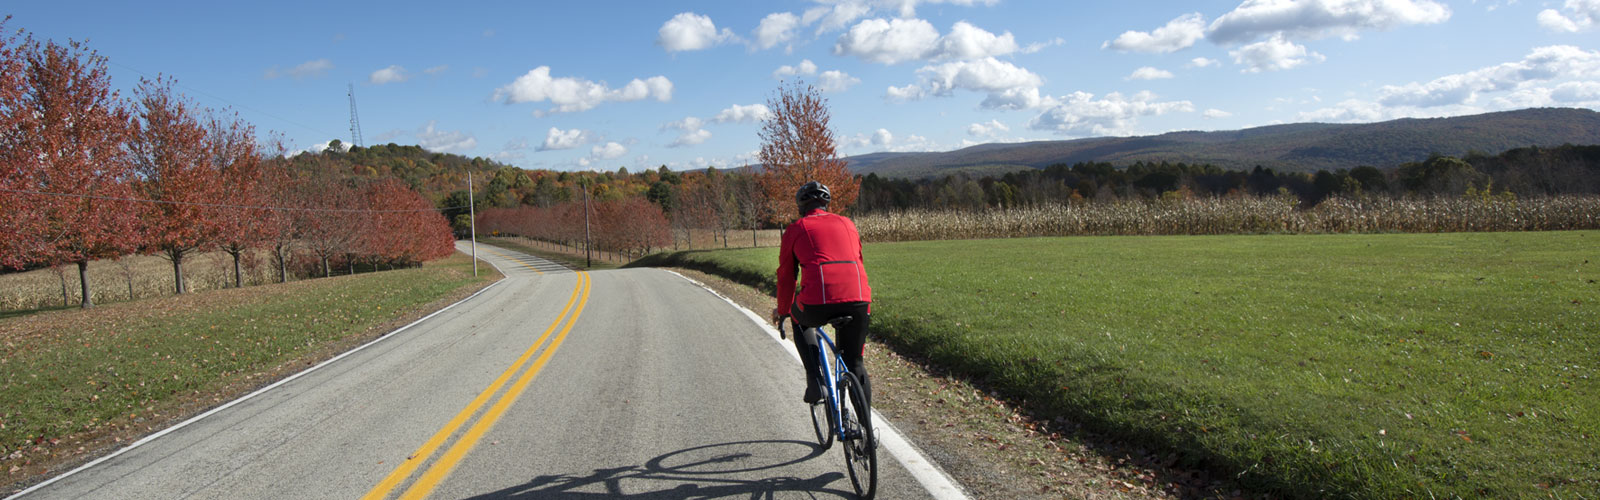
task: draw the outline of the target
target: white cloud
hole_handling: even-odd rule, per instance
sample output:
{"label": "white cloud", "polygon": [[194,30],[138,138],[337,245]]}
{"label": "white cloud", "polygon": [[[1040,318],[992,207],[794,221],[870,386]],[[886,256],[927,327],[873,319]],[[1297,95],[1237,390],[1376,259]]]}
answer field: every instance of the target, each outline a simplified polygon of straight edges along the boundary
{"label": "white cloud", "polygon": [[887,129],[880,128],[873,133],[871,140],[871,144],[877,146],[886,146],[893,142],[893,136]]}
{"label": "white cloud", "polygon": [[770,115],[769,109],[763,104],[740,105],[734,105],[721,111],[711,119],[712,123],[753,123],[766,120]]}
{"label": "white cloud", "polygon": [[1600,0],[1567,0],[1562,8],[1568,13],[1564,14],[1554,9],[1545,9],[1538,14],[1537,19],[1539,25],[1550,31],[1569,33],[1585,31],[1600,24]]}
{"label": "white cloud", "polygon": [[737,38],[731,31],[725,28],[719,33],[710,17],[696,14],[691,11],[678,14],[659,27],[657,43],[669,52],[701,50]]}
{"label": "white cloud", "polygon": [[1167,79],[1174,78],[1174,74],[1168,71],[1152,67],[1140,67],[1124,79],[1127,80],[1144,80]]}
{"label": "white cloud", "polygon": [[886,129],[879,128],[870,134],[857,134],[853,136],[840,138],[839,143],[842,149],[898,152],[917,151],[931,151],[937,149],[938,145],[923,136],[912,134],[901,137],[897,136]]}
{"label": "white cloud", "polygon": [[953,26],[950,32],[942,37],[938,43],[935,57],[939,59],[968,60],[1004,55],[1017,52],[1019,48],[1011,32],[996,35],[964,21],[958,21]]}
{"label": "white cloud", "polygon": [[923,88],[915,84],[912,84],[901,87],[897,87],[891,86],[886,89],[886,97],[892,100],[900,101],[917,100],[925,97],[926,93]]}
{"label": "white cloud", "polygon": [[1486,92],[1521,90],[1537,82],[1557,80],[1591,80],[1600,78],[1600,51],[1585,51],[1575,45],[1537,47],[1521,61],[1504,63],[1464,73],[1444,76],[1424,84],[1415,82],[1397,86],[1385,86],[1380,89],[1380,103],[1386,106],[1408,106],[1429,107],[1459,104],[1474,104],[1479,94]]}
{"label": "white cloud", "polygon": [[1220,66],[1221,62],[1216,60],[1203,57],[1196,57],[1184,66],[1190,68],[1204,68],[1214,66]]}
{"label": "white cloud", "polygon": [[796,29],[800,26],[800,18],[793,13],[782,12],[770,14],[763,18],[753,33],[752,47],[758,49],[767,49],[782,43],[788,42],[794,38]]}
{"label": "white cloud", "polygon": [[595,138],[591,132],[579,129],[561,130],[555,127],[551,127],[543,144],[537,147],[536,151],[544,151],[574,149],[584,144],[592,142]]}
{"label": "white cloud", "polygon": [[618,158],[626,154],[628,150],[625,146],[616,142],[607,142],[606,144],[592,147],[589,159],[594,160],[608,160]]}
{"label": "white cloud", "polygon": [[306,62],[284,71],[280,71],[278,67],[274,66],[266,71],[264,77],[267,79],[273,79],[281,77],[290,77],[295,79],[312,78],[320,77],[325,75],[327,71],[333,69],[334,66],[329,59],[324,58]]}
{"label": "white cloud", "polygon": [[1317,39],[1335,36],[1351,39],[1361,30],[1386,30],[1405,25],[1442,23],[1450,18],[1451,12],[1449,8],[1433,0],[1245,0],[1239,7],[1215,20],[1209,27],[1208,39],[1219,44],[1232,44],[1248,42],[1265,36],[1286,35],[1295,39]]}
{"label": "white cloud", "polygon": [[773,72],[773,78],[778,79],[782,79],[787,77],[805,75],[812,75],[816,73],[818,68],[811,60],[805,59],[795,66],[783,65]]}
{"label": "white cloud", "polygon": [[568,77],[552,78],[549,66],[540,66],[519,77],[509,85],[496,89],[494,100],[504,100],[507,104],[548,101],[557,106],[551,111],[570,112],[589,110],[607,101],[631,101],[651,98],[665,102],[671,99],[673,84],[663,76],[656,76],[643,80],[635,79],[621,89],[612,90],[603,82],[596,82]]}
{"label": "white cloud", "polygon": [[1032,43],[1020,50],[1021,53],[1027,54],[1031,54],[1039,52],[1051,46],[1057,46],[1065,44],[1065,40],[1061,36],[1045,42],[1036,42]]}
{"label": "white cloud", "polygon": [[673,148],[682,147],[701,144],[707,140],[712,136],[711,132],[704,129],[695,129],[684,133],[666,147]]}
{"label": "white cloud", "polygon": [[1281,33],[1262,41],[1244,46],[1229,52],[1236,64],[1249,66],[1241,72],[1252,73],[1267,71],[1287,70],[1311,62],[1323,62],[1326,58],[1322,54],[1308,51],[1306,47],[1288,41]]}
{"label": "white cloud", "polygon": [[[331,140],[319,144],[315,144],[305,150],[304,152],[315,153],[319,153],[328,150],[333,141]],[[353,145],[350,143],[341,141],[338,151],[343,152],[348,152]]]}
{"label": "white cloud", "polygon": [[1585,104],[1600,101],[1600,81],[1584,81],[1582,82],[1566,82],[1553,88],[1550,96],[1554,102],[1566,104]]}
{"label": "white cloud", "polygon": [[441,74],[449,69],[449,65],[440,65],[425,69],[424,73],[431,75],[436,75]]}
{"label": "white cloud", "polygon": [[434,152],[456,152],[473,149],[477,144],[476,139],[471,135],[458,131],[446,131],[436,130],[436,121],[430,121],[423,129],[417,133],[418,145],[424,149]]}
{"label": "white cloud", "polygon": [[1001,133],[1010,131],[1010,127],[994,119],[986,123],[976,123],[970,124],[967,128],[967,134],[977,137],[994,137]]}
{"label": "white cloud", "polygon": [[391,66],[372,72],[369,77],[369,83],[376,85],[404,82],[410,78],[403,67],[396,65]]}
{"label": "white cloud", "polygon": [[1049,99],[1039,97],[1038,88],[1043,82],[1042,78],[1028,70],[991,57],[973,61],[960,61],[926,66],[917,70],[919,83],[902,87],[888,87],[886,96],[893,100],[912,100],[930,96],[950,96],[957,89],[989,93],[988,97],[980,106],[993,109],[1022,109],[1049,104]]}
{"label": "white cloud", "polygon": [[857,24],[839,38],[833,52],[838,55],[855,56],[865,61],[891,65],[913,60],[974,60],[1010,54],[1021,50],[1010,32],[997,35],[963,21],[955,23],[948,34],[942,36],[929,22],[919,19],[868,19]]}
{"label": "white cloud", "polygon": [[857,19],[865,16],[872,10],[866,4],[852,2],[841,2],[832,8],[822,7],[807,10],[804,14],[802,22],[807,25],[820,20],[816,33],[820,35],[822,33],[836,31],[844,28]]}
{"label": "white cloud", "polygon": [[867,61],[891,65],[903,62],[923,59],[934,49],[939,40],[939,33],[929,22],[919,19],[869,19],[858,23],[838,39],[833,52],[838,55],[852,55]]}
{"label": "white cloud", "polygon": [[1160,53],[1170,53],[1193,46],[1198,40],[1204,38],[1206,29],[1204,17],[1199,13],[1192,13],[1181,16],[1150,32],[1126,31],[1113,40],[1102,43],[1102,47],[1125,52]]}
{"label": "white cloud", "polygon": [[1138,116],[1159,115],[1176,112],[1193,112],[1193,105],[1188,101],[1176,101],[1158,102],[1154,93],[1141,92],[1129,98],[1114,92],[1101,99],[1094,99],[1094,95],[1080,91],[1064,97],[1064,101],[1040,114],[1030,122],[1029,129],[1049,131],[1066,136],[1122,136],[1135,134]]}
{"label": "white cloud", "polygon": [[841,92],[846,90],[850,87],[861,82],[861,80],[838,70],[832,70],[821,73],[819,76],[818,89],[824,92]]}
{"label": "white cloud", "polygon": [[1218,119],[1231,117],[1233,114],[1229,112],[1212,108],[1214,109],[1208,109],[1202,112],[1202,116],[1209,119]]}

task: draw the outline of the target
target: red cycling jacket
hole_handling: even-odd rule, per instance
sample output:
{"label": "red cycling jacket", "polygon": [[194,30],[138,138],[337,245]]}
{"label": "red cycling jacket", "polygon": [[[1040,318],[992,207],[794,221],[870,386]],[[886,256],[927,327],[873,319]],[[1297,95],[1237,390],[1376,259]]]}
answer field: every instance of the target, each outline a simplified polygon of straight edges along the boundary
{"label": "red cycling jacket", "polygon": [[801,278],[798,302],[808,305],[871,301],[870,287],[861,254],[860,238],[854,223],[848,218],[816,208],[788,226],[782,238],[780,253],[780,264],[777,270],[777,307],[780,315],[789,316],[791,304],[795,301],[796,268],[799,268]]}

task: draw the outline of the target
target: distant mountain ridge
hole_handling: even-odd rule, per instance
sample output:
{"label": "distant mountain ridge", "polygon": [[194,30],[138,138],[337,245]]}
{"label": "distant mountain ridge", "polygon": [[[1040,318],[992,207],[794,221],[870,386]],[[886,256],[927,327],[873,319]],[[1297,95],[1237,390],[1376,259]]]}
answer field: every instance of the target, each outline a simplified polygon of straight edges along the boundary
{"label": "distant mountain ridge", "polygon": [[877,153],[847,157],[853,172],[864,175],[874,173],[881,177],[912,178],[936,177],[959,172],[994,174],[1031,168],[1040,169],[1056,163],[1109,162],[1122,167],[1136,162],[1209,163],[1227,169],[1246,170],[1258,165],[1281,171],[1337,170],[1363,166],[1387,167],[1425,159],[1432,154],[1461,156],[1474,151],[1493,155],[1508,149],[1532,146],[1551,147],[1566,144],[1600,144],[1600,112],[1578,108],[1536,108],[1447,118],[1402,119],[1366,124],[1303,123],[1267,126],[1231,131],[1180,131],[1151,136],[1090,138],[1073,140],[983,144],[949,152],[913,153]]}

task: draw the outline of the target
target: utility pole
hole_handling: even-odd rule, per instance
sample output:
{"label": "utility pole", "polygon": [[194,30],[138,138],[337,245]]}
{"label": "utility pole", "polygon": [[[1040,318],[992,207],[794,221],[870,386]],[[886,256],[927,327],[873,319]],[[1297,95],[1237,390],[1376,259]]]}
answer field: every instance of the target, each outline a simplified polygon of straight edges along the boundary
{"label": "utility pole", "polygon": [[469,221],[473,265],[474,277],[478,277],[479,273],[476,249],[475,222],[475,210],[474,195],[471,171],[468,169],[469,193]]}
{"label": "utility pole", "polygon": [[592,263],[590,236],[589,209],[589,199],[588,188],[582,181],[585,177],[580,176],[580,184],[583,188],[584,195],[585,227],[585,244],[586,268],[592,268]]}

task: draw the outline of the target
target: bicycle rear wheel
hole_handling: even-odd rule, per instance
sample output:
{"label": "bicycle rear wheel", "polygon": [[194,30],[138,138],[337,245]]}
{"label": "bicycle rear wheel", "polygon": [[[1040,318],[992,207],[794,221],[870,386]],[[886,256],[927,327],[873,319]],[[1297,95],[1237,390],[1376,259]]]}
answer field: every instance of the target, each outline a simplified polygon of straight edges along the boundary
{"label": "bicycle rear wheel", "polygon": [[853,488],[861,499],[869,499],[874,498],[878,473],[876,438],[871,423],[871,413],[870,404],[854,373],[845,374],[841,388],[842,404],[846,404],[843,426],[846,436],[840,438]]}
{"label": "bicycle rear wheel", "polygon": [[818,402],[810,405],[813,428],[820,447],[824,450],[829,449],[833,443],[834,434],[830,425],[828,416],[831,412],[829,411],[828,406],[825,402]]}

